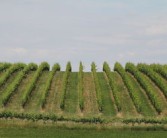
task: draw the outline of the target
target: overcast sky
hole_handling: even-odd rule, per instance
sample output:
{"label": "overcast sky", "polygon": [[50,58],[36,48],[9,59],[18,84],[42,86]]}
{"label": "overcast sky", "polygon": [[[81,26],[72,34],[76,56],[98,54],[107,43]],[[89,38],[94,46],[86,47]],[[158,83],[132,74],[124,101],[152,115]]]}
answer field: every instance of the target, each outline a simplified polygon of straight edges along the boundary
{"label": "overcast sky", "polygon": [[167,63],[167,0],[0,0],[0,60],[10,62],[27,62],[25,63],[34,62],[39,63],[43,61],[48,61],[51,65],[57,62],[61,64],[63,71],[67,61],[71,61],[74,70],[78,70],[79,61],[83,61],[86,70],[90,70],[90,65],[93,60],[101,71],[102,62],[107,61],[112,67],[117,60],[123,64],[129,61],[136,63],[140,62],[153,63]]}

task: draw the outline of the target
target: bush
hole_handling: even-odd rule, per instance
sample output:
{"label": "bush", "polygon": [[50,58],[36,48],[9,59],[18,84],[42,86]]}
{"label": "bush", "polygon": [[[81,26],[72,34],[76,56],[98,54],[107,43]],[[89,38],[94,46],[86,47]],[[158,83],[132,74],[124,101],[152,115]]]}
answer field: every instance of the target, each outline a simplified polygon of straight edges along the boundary
{"label": "bush", "polygon": [[115,103],[117,107],[118,111],[121,111],[121,103],[120,105],[121,102],[117,94],[118,92],[115,82],[114,77],[111,73],[111,71],[109,66],[105,61],[103,65],[103,70],[106,74],[109,80],[109,83],[112,90],[115,101]]}
{"label": "bush", "polygon": [[50,67],[48,63],[46,62],[42,62],[38,69],[33,77],[33,78],[30,84],[28,84],[27,88],[23,93],[22,97],[21,98],[23,108],[24,107],[27,101],[28,100],[31,93],[35,87],[36,85],[36,83],[38,79],[42,73],[43,71],[48,70],[49,72]]}
{"label": "bush", "polygon": [[126,86],[131,97],[138,112],[141,112],[142,104],[141,100],[140,99],[140,98],[135,90],[135,88],[132,81],[127,74],[123,68],[120,63],[116,63],[114,69],[114,70],[118,72],[122,78],[124,83]]}
{"label": "bush", "polygon": [[69,61],[66,66],[66,70],[64,75],[63,78],[62,88],[62,92],[60,93],[62,93],[61,97],[60,108],[63,109],[64,109],[65,103],[66,90],[67,88],[68,80],[71,70],[72,72],[71,64]]}
{"label": "bush", "polygon": [[[159,87],[167,99],[167,88],[166,81],[162,78],[159,76],[159,74],[154,71],[153,68],[148,65],[144,64],[138,64],[137,69],[138,67],[139,71],[143,72],[145,74]],[[161,73],[164,72],[166,72],[161,69],[160,71]],[[164,76],[166,75],[165,73]]]}
{"label": "bush", "polygon": [[15,78],[13,83],[7,87],[7,90],[6,88],[2,95],[2,104],[5,106],[15,90],[17,89],[24,77],[28,72],[37,68],[37,65],[35,64],[31,64],[33,63],[30,64],[23,69],[23,70],[19,72],[18,76]]}
{"label": "bush", "polygon": [[79,105],[81,110],[85,109],[84,108],[84,103],[83,90],[83,66],[81,61],[80,63],[78,77],[78,85],[79,99]]}
{"label": "bush", "polygon": [[46,82],[46,87],[45,85],[44,93],[42,93],[41,102],[41,107],[44,108],[46,101],[46,99],[48,95],[52,81],[54,76],[57,71],[60,71],[60,65],[59,64],[55,64],[52,69],[52,72],[50,72],[48,79]]}
{"label": "bush", "polygon": [[127,72],[128,71],[129,72],[134,76],[141,86],[145,91],[149,98],[152,104],[155,108],[158,113],[162,112],[162,104],[160,100],[159,98],[158,100],[158,94],[155,90],[150,84],[143,74],[140,72],[139,71],[135,65],[131,63],[127,63],[125,68]]}
{"label": "bush", "polygon": [[22,63],[16,63],[18,64],[13,64],[5,73],[0,79],[0,86],[1,86],[6,83],[7,79],[15,72],[19,70],[22,70],[26,65]]}
{"label": "bush", "polygon": [[103,105],[101,95],[101,90],[98,78],[96,71],[96,66],[94,62],[91,64],[91,70],[93,74],[95,86],[96,92],[97,100],[99,111],[102,111],[103,109]]}

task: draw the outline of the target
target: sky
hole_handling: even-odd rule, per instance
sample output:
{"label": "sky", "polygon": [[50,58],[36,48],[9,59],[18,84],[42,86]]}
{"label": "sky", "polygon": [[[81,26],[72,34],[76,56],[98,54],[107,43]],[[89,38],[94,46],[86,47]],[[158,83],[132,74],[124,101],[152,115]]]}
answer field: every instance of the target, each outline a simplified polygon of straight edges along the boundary
{"label": "sky", "polygon": [[105,60],[111,65],[112,69],[116,61],[117,61],[124,65],[126,62],[141,63],[141,62],[148,63],[158,63],[167,64],[167,0],[0,0],[0,62],[23,62],[27,63],[32,62],[39,63],[43,61],[46,61],[52,65],[55,63],[60,63],[62,70],[65,70],[66,62],[71,61],[73,71],[78,71],[79,62],[82,61],[86,71],[90,71],[90,66],[93,61],[95,62],[99,71],[102,70],[102,65]]}

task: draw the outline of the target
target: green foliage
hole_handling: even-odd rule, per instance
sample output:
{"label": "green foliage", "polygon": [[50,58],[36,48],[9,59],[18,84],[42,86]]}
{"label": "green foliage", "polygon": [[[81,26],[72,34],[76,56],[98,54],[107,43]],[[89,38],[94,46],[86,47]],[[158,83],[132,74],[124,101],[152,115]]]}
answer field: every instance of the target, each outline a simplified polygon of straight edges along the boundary
{"label": "green foliage", "polygon": [[0,66],[0,71],[3,71],[10,67],[12,64],[8,63],[1,63]]}
{"label": "green foliage", "polygon": [[101,95],[101,90],[98,78],[96,71],[96,66],[94,62],[91,64],[91,70],[93,74],[94,78],[96,92],[97,98],[97,100],[99,111],[102,111],[103,109],[103,105]]}
{"label": "green foliage", "polygon": [[7,79],[15,72],[19,70],[22,70],[25,66],[25,64],[21,63],[16,63],[18,64],[13,64],[5,73],[0,79],[0,86],[1,86],[6,83]]}
{"label": "green foliage", "polygon": [[159,74],[164,78],[167,80],[167,69],[166,65],[155,64],[151,64],[150,66],[153,70]]}
{"label": "green foliage", "polygon": [[43,94],[42,92],[41,102],[41,106],[43,109],[46,103],[46,99],[48,95],[51,84],[54,76],[57,71],[60,71],[60,65],[59,64],[55,64],[52,69],[52,72],[50,72],[48,79],[46,83],[46,84]]}
{"label": "green foliage", "polygon": [[1,101],[4,106],[5,106],[13,93],[17,88],[20,84],[23,79],[28,72],[32,70],[37,69],[37,65],[33,63],[30,63],[29,65],[24,68],[24,70],[20,71],[18,76],[17,76],[12,84],[7,87],[7,90],[6,88],[2,95],[2,101]]}
{"label": "green foliage", "polygon": [[148,118],[135,118],[131,119],[127,119],[123,120],[123,123],[127,124],[131,124],[129,123],[134,124],[136,123],[139,124],[143,123],[148,124],[167,124],[167,119],[162,119]]}
{"label": "green foliage", "polygon": [[[150,65],[142,64],[138,64],[137,68],[142,72],[148,76],[161,90],[167,99],[167,88],[166,81],[162,78],[160,78],[162,77],[157,74],[159,73],[156,73],[153,69],[153,67],[148,66]],[[164,67],[160,68],[160,72],[163,73],[161,72],[166,72],[161,69]],[[158,68],[159,67],[155,68],[158,69]],[[165,77],[165,74],[164,75]]]}
{"label": "green foliage", "polygon": [[35,74],[31,82],[27,87],[27,88],[23,93],[22,97],[21,98],[23,108],[24,107],[27,101],[28,100],[31,93],[35,87],[36,85],[36,83],[38,79],[42,73],[43,71],[51,69],[50,68],[50,67],[48,63],[46,62],[42,62]]}
{"label": "green foliage", "polygon": [[124,82],[124,83],[126,86],[133,101],[136,108],[138,112],[141,112],[142,104],[141,100],[139,96],[135,90],[134,86],[133,85],[132,81],[128,76],[124,69],[123,68],[120,63],[117,62],[115,65],[114,70],[118,72],[122,78]]}
{"label": "green foliage", "polygon": [[62,88],[62,92],[60,93],[62,93],[61,97],[60,108],[63,109],[64,109],[65,103],[66,90],[67,88],[68,80],[71,70],[72,72],[71,64],[69,61],[66,66],[66,70],[64,75],[63,78]]}
{"label": "green foliage", "polygon": [[120,105],[121,102],[118,96],[117,95],[118,91],[116,86],[115,81],[113,78],[114,78],[111,73],[111,71],[109,66],[105,61],[103,65],[103,70],[106,74],[109,80],[109,83],[111,87],[115,101],[115,103],[117,107],[118,111],[121,111],[121,103]]}
{"label": "green foliage", "polygon": [[81,61],[80,63],[78,75],[78,86],[79,100],[79,105],[81,110],[85,109],[84,108],[84,103],[83,90],[83,66]]}
{"label": "green foliage", "polygon": [[150,100],[153,105],[158,113],[161,113],[162,111],[162,104],[160,100],[158,98],[158,94],[155,90],[150,84],[146,78],[145,80],[145,78],[141,72],[139,72],[139,71],[135,65],[131,63],[127,63],[125,68],[126,70],[127,71],[134,75],[134,76],[140,84],[143,89],[144,89]]}

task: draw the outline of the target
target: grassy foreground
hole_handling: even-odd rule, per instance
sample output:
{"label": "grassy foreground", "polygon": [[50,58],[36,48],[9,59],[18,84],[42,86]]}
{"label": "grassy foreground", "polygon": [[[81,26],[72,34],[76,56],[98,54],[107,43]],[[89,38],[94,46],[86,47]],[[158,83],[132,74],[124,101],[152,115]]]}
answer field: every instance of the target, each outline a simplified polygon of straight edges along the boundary
{"label": "grassy foreground", "polygon": [[50,138],[54,137],[59,138],[108,138],[106,137],[115,138],[155,138],[164,138],[167,136],[167,132],[165,131],[127,131],[121,130],[123,131],[111,130],[78,130],[60,129],[51,127],[47,128],[46,127],[42,128],[27,128],[11,127],[9,128],[1,128],[0,131],[0,137],[3,138],[11,138],[9,137],[16,138],[39,138]]}

